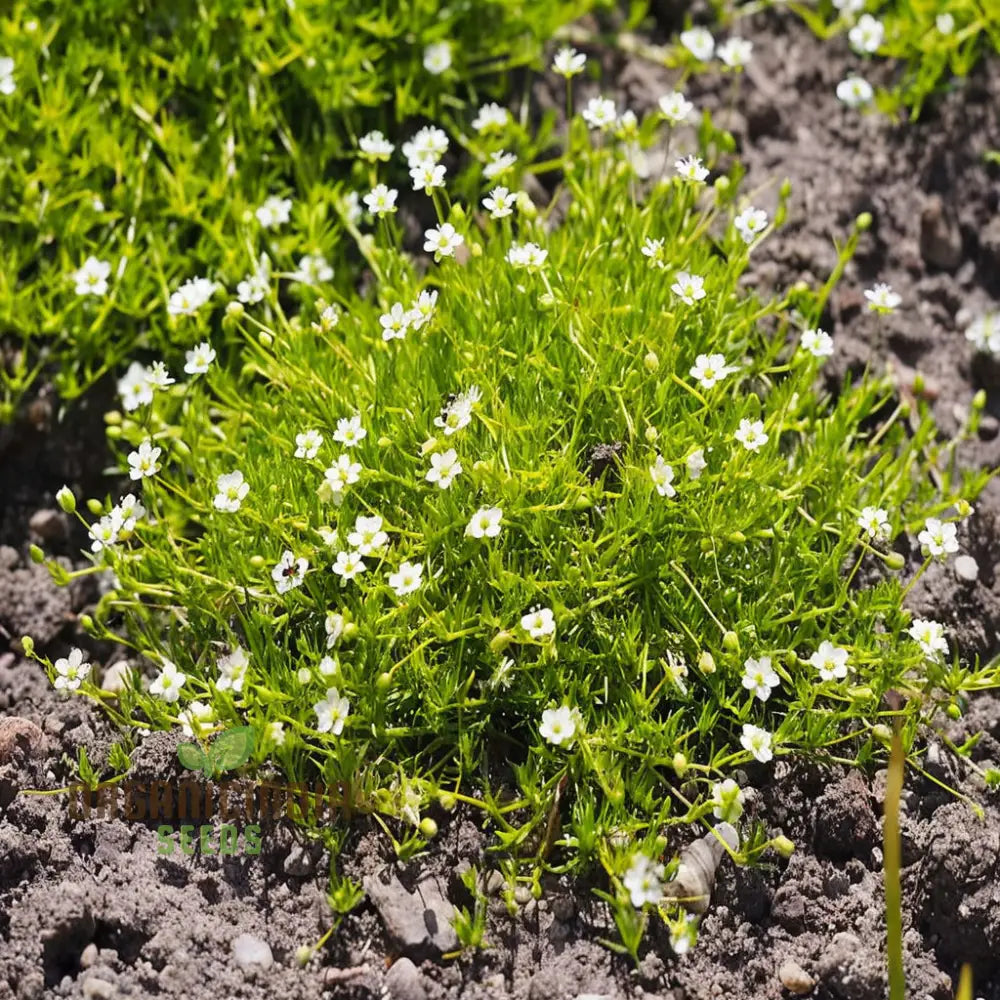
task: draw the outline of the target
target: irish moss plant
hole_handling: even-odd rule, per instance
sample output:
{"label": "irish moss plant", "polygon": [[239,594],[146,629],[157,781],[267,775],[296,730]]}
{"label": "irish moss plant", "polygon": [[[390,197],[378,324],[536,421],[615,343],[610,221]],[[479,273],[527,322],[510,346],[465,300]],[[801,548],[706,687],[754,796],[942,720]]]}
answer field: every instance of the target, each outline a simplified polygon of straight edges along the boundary
{"label": "irish moss plant", "polygon": [[[374,814],[404,857],[428,846],[441,811],[462,803],[489,823],[514,879],[602,866],[623,949],[636,954],[649,917],[660,911],[680,952],[694,939],[697,918],[663,896],[665,836],[673,826],[736,824],[741,862],[792,845],[743,815],[744,802],[782,756],[861,764],[882,759],[894,717],[914,766],[919,766],[918,734],[942,705],[1000,680],[997,668],[963,660],[943,627],[904,609],[907,592],[929,563],[957,551],[956,529],[986,478],[955,469],[955,442],[976,429],[977,409],[955,441],[939,437],[923,404],[874,372],[829,393],[820,373],[838,342],[820,327],[825,303],[867,220],[839,246],[839,266],[825,285],[758,294],[749,262],[783,216],[786,187],[755,205],[740,191],[729,139],[675,93],[645,120],[603,98],[582,101],[556,148],[525,156],[533,139],[500,108],[484,108],[492,156],[470,159],[459,201],[442,153],[481,141],[472,113],[452,130],[364,138],[357,154],[368,181],[359,213],[339,217],[369,273],[358,289],[301,260],[307,219],[297,214],[276,240],[254,225],[241,230],[217,269],[179,268],[166,305],[187,361],[135,360],[120,380],[121,406],[106,421],[132,492],[87,502],[93,569],[111,584],[86,628],[129,648],[132,669],[123,690],[109,693],[81,655],[45,665],[56,685],[100,701],[126,731],[182,728],[187,740],[246,725],[256,732],[253,765],[275,764],[292,780],[322,779],[347,789],[354,810]],[[858,322],[874,329],[883,311],[910,307],[884,285],[868,291],[870,310]],[[560,55],[569,90],[578,61]],[[347,907],[358,900],[356,888],[337,883]],[[318,830],[336,850],[344,829]],[[889,708],[888,691],[904,694],[903,708]]]}

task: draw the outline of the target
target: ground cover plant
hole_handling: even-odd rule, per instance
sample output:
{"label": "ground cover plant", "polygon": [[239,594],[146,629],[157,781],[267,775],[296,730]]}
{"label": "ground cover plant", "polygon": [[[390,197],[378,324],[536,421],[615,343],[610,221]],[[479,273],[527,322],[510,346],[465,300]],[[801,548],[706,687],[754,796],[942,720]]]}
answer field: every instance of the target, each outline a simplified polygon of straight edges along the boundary
{"label": "ground cover plant", "polygon": [[[660,907],[680,953],[695,939],[699,899],[664,905],[663,831],[671,825],[739,826],[731,847],[743,860],[790,846],[744,814],[746,773],[790,754],[861,765],[881,758],[897,717],[912,766],[920,767],[916,739],[942,706],[956,712],[965,693],[998,683],[996,667],[960,660],[942,624],[906,612],[902,601],[927,566],[957,553],[956,522],[968,516],[987,475],[960,473],[954,451],[979,422],[980,398],[955,439],[940,437],[919,394],[870,374],[830,397],[817,376],[837,345],[821,328],[827,298],[869,220],[860,218],[828,283],[761,298],[743,280],[751,256],[783,217],[783,190],[771,217],[741,192],[730,140],[678,92],[664,93],[657,114],[641,120],[605,97],[576,100],[572,85],[584,56],[565,50],[556,57],[573,114],[558,149],[532,154],[534,137],[492,105],[455,120],[452,137],[437,128],[358,140],[369,181],[360,220],[345,223],[371,276],[361,292],[318,272],[310,285],[294,279],[294,257],[254,241],[232,250],[255,295],[233,288],[180,309],[178,343],[191,343],[182,367],[135,361],[119,384],[121,406],[108,424],[133,492],[97,501],[61,494],[63,508],[87,514],[95,573],[110,570],[109,589],[87,626],[96,637],[115,636],[135,652],[129,686],[113,695],[101,689],[80,652],[46,665],[55,686],[98,698],[128,731],[181,727],[189,740],[248,725],[256,732],[254,763],[276,762],[293,780],[315,775],[346,788],[352,808],[376,815],[404,858],[433,840],[435,809],[461,802],[477,810],[535,886],[543,869],[577,873],[602,865],[623,948],[636,955],[649,916]],[[384,181],[403,154],[431,223],[415,242],[396,221],[401,192]],[[472,197],[456,199],[444,152],[492,132],[488,166],[461,181]],[[863,291],[873,331],[900,299],[879,282]],[[522,190],[529,173],[555,186],[544,208]],[[346,909],[358,893],[335,878],[334,896]],[[189,289],[210,280],[194,268],[179,276]],[[467,944],[478,939],[473,914],[462,927]],[[336,849],[342,828],[322,831]],[[643,155],[658,140],[665,156]]]}

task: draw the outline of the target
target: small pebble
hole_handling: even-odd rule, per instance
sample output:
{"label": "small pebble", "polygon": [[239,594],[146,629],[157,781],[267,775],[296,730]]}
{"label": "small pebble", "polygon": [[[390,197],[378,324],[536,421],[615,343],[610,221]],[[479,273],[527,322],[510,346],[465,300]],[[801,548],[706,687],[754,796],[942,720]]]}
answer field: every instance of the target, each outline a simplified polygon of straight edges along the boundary
{"label": "small pebble", "polygon": [[401,957],[390,967],[385,978],[385,987],[392,1000],[425,1000],[426,994],[420,971],[409,958]]}
{"label": "small pebble", "polygon": [[55,542],[65,540],[68,534],[67,522],[61,511],[53,509],[40,509],[33,514],[29,521],[29,531],[40,540],[47,542]]}
{"label": "small pebble", "polygon": [[131,673],[131,668],[128,662],[124,660],[120,660],[109,666],[104,673],[101,684],[101,689],[107,692],[116,693],[126,688],[129,684]]}
{"label": "small pebble", "polygon": [[99,955],[98,947],[93,943],[91,943],[86,946],[81,955],[80,960],[80,964],[81,968],[85,969],[89,968],[97,962]]}
{"label": "small pebble", "polygon": [[979,568],[975,558],[966,554],[962,554],[955,558],[953,566],[955,574],[959,578],[970,582],[974,581],[978,578]]}
{"label": "small pebble", "polygon": [[266,970],[270,969],[273,963],[273,959],[270,947],[266,942],[252,935],[246,934],[241,934],[233,941],[232,948],[236,964],[245,972],[249,972],[256,968]]}
{"label": "small pebble", "polygon": [[114,996],[116,991],[114,985],[104,980],[94,977],[90,977],[83,984],[82,992],[85,1000],[108,1000]]}
{"label": "small pebble", "polygon": [[785,960],[778,970],[778,976],[784,988],[796,996],[803,996],[809,993],[815,985],[815,981],[795,960]]}
{"label": "small pebble", "polygon": [[34,723],[29,720],[14,716],[0,720],[0,766],[16,759],[23,759],[28,756],[40,756],[45,753],[46,741],[43,731]]}

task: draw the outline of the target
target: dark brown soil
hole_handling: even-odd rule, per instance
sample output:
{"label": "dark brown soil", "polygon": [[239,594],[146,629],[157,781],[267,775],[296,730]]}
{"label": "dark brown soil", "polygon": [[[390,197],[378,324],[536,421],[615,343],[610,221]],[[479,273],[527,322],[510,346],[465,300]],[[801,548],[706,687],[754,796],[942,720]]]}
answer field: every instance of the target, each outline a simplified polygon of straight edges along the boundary
{"label": "dark brown soil", "polygon": [[[489,879],[488,948],[457,960],[440,958],[457,943],[447,921],[451,905],[470,905],[457,873],[470,863],[489,873],[497,865],[488,836],[466,815],[440,816],[441,832],[428,856],[397,866],[384,833],[358,820],[339,865],[369,892],[305,969],[294,961],[297,947],[317,941],[334,919],[326,898],[329,857],[282,826],[266,832],[260,857],[159,856],[153,823],[70,819],[64,797],[27,796],[22,790],[64,784],[80,745],[102,763],[115,734],[86,703],[57,697],[37,666],[16,655],[14,641],[28,632],[54,657],[73,644],[86,645],[104,666],[117,656],[82,637],[75,617],[95,596],[96,583],[60,592],[26,557],[32,529],[49,550],[71,557],[84,541],[54,504],[54,491],[66,481],[84,496],[102,492],[101,401],[95,399],[61,423],[49,403],[37,403],[16,428],[0,433],[0,629],[0,691],[0,714],[29,720],[0,744],[7,761],[0,761],[0,998],[81,997],[391,997],[403,1000],[467,997],[561,1000],[582,996],[748,1000],[787,997],[778,969],[793,960],[811,981],[818,1000],[880,1000],[886,995],[880,805],[885,777],[784,762],[747,771],[757,817],[798,845],[789,861],[770,855],[753,870],[724,865],[695,951],[675,960],[661,934],[654,936],[638,971],[597,941],[615,935],[606,911],[588,886],[552,880],[538,902],[525,895],[512,918]],[[953,431],[978,387],[988,390],[987,420],[960,456],[968,467],[1000,465],[1000,367],[975,357],[962,332],[972,316],[1000,300],[1000,176],[981,159],[986,148],[1000,148],[1000,66],[995,59],[963,87],[930,104],[921,122],[899,127],[840,107],[833,88],[855,62],[841,42],[820,45],[793,17],[767,13],[739,27],[755,43],[753,65],[728,116],[760,206],[774,208],[777,178],[794,184],[789,223],[756,251],[753,278],[764,286],[823,281],[836,260],[831,240],[843,237],[857,213],[869,210],[875,221],[831,303],[826,323],[838,350],[827,371],[831,389],[848,373],[891,365],[904,386],[923,372],[942,428]],[[926,771],[986,805],[985,819],[927,778],[910,774],[903,803],[905,942],[910,997],[950,998],[959,962],[974,963],[978,997],[1000,998],[1000,809],[975,770],[929,733]],[[945,621],[968,657],[1000,651],[1000,484],[990,484],[961,541],[980,566],[977,582],[962,582],[948,565],[932,568],[912,594],[913,608]],[[675,82],[664,70],[641,61],[604,53],[607,80],[617,79],[623,104],[645,111]],[[984,693],[948,731],[954,741],[985,731],[970,757],[977,766],[1000,766],[1000,698]],[[174,734],[152,734],[140,743],[132,777],[140,781],[178,777]],[[862,290],[875,280],[889,281],[905,300],[898,314],[879,324],[862,311]],[[720,111],[730,104],[730,82],[707,77],[687,87],[691,99]],[[268,944],[272,965],[242,967],[233,944],[244,933]]]}

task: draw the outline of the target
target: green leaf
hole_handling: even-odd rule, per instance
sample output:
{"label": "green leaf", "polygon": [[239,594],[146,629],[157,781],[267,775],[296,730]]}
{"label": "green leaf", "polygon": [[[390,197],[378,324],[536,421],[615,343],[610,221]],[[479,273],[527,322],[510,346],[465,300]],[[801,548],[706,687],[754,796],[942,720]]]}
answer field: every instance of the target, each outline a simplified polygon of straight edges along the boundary
{"label": "green leaf", "polygon": [[214,742],[209,752],[216,771],[232,770],[246,763],[253,751],[254,743],[254,733],[252,727],[246,726],[228,730],[220,734]]}
{"label": "green leaf", "polygon": [[192,770],[202,770],[205,766],[209,759],[201,747],[196,744],[189,743],[179,744],[177,750],[178,758],[181,764],[186,768]]}

